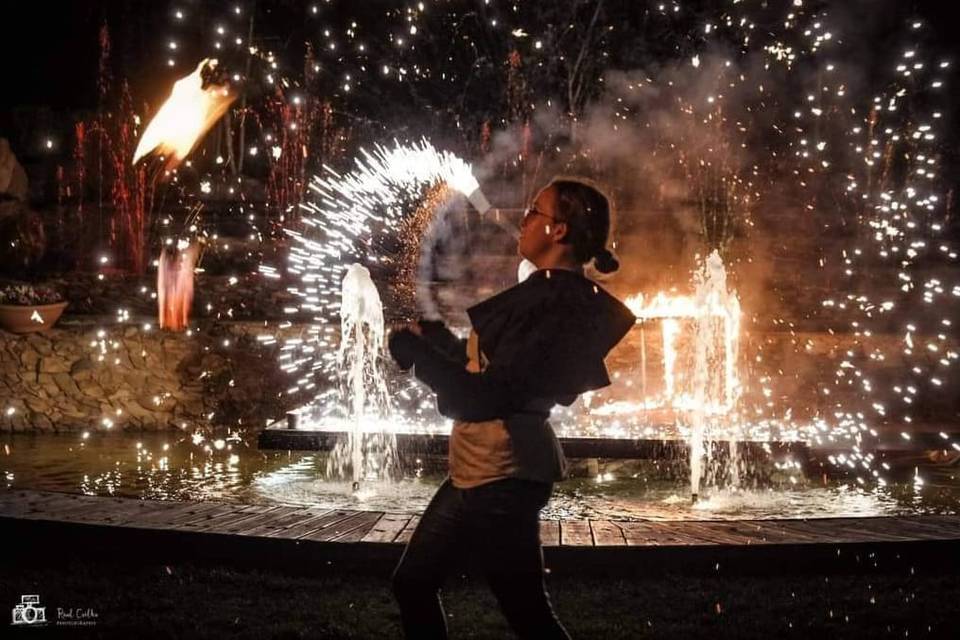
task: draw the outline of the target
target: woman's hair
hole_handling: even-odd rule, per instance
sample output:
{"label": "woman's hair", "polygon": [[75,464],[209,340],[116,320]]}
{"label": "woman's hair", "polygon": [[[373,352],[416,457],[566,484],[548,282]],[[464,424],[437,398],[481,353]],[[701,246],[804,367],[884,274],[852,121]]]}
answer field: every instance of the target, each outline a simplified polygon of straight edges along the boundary
{"label": "woman's hair", "polygon": [[596,270],[605,274],[615,272],[619,267],[619,262],[606,247],[610,230],[611,208],[608,197],[593,183],[582,178],[557,177],[548,184],[556,189],[559,220],[567,224],[568,232],[563,241],[572,244],[575,259],[583,265],[593,259]]}

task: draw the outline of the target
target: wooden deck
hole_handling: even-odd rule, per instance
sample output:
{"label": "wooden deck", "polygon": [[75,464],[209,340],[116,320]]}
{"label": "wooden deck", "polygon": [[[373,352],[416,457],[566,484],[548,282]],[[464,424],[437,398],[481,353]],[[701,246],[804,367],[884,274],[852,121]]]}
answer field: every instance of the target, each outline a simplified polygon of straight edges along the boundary
{"label": "wooden deck", "polygon": [[[377,560],[384,568],[396,560],[419,520],[416,515],[335,509],[214,502],[180,502],[94,496],[27,490],[0,491],[0,531],[16,531],[18,540],[40,534],[46,545],[91,541],[116,549],[124,545],[207,547],[215,556],[242,541],[242,553],[257,553],[258,549],[288,557],[293,548],[316,559],[353,557]],[[747,558],[762,559],[794,555],[796,559],[805,556],[834,557],[844,549],[859,555],[886,549],[906,558],[911,545],[928,553],[960,555],[960,515],[792,520],[680,521],[541,520],[541,535],[548,566],[575,560],[570,566],[586,566],[624,563],[649,569],[659,553],[667,568],[675,558],[706,562]]]}

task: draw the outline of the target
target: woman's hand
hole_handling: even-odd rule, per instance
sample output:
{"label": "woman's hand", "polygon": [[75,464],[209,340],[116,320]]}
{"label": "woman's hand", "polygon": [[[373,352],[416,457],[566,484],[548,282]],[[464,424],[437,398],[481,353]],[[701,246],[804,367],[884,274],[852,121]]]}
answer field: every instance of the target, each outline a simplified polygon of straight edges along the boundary
{"label": "woman's hand", "polygon": [[407,330],[418,336],[422,336],[422,328],[417,320],[412,322],[398,323],[392,325],[389,332],[391,335],[400,331]]}
{"label": "woman's hand", "polygon": [[411,368],[414,364],[417,351],[421,348],[422,330],[417,322],[392,326],[388,339],[388,347],[391,354],[401,369],[405,371]]}

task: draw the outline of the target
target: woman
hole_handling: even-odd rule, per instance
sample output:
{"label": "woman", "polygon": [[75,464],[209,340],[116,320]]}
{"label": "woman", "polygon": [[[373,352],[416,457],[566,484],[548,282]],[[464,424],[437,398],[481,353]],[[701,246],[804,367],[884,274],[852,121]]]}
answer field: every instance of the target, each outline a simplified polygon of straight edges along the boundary
{"label": "woman", "polygon": [[474,329],[467,341],[459,340],[439,322],[422,321],[391,333],[390,351],[402,369],[414,368],[414,374],[436,392],[439,411],[454,420],[449,447],[450,473],[426,509],[393,576],[393,584],[407,638],[446,638],[446,623],[438,592],[445,578],[467,556],[479,562],[510,625],[523,638],[570,638],[552,611],[545,589],[539,533],[539,513],[550,497],[553,482],[564,477],[565,459],[547,418],[554,404],[570,405],[581,392],[609,385],[603,358],[634,324],[635,318],[625,306],[583,275],[583,266],[592,260],[597,271],[610,274],[620,266],[607,247],[610,224],[609,200],[586,181],[558,178],[541,190],[521,220],[518,253],[538,268],[525,281],[467,310]]}

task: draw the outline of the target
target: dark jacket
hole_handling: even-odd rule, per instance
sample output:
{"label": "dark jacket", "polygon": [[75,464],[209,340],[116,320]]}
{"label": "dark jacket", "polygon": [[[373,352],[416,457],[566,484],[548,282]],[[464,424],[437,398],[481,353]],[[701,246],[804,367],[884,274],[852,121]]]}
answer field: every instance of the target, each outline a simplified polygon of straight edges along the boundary
{"label": "dark jacket", "polygon": [[526,280],[468,309],[468,314],[479,338],[481,350],[490,364],[482,373],[471,373],[465,369],[466,356],[463,342],[440,323],[423,322],[423,337],[408,330],[393,332],[388,343],[391,353],[403,370],[413,366],[415,376],[436,392],[439,412],[452,419],[473,422],[510,417],[514,414],[532,412],[548,415],[550,407],[558,403],[569,406],[581,392],[607,386],[610,382],[604,363],[605,356],[627,333],[637,320],[628,308],[598,285],[577,272],[559,269],[537,270]]}

